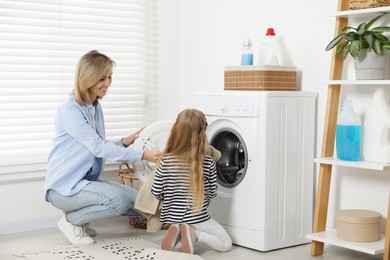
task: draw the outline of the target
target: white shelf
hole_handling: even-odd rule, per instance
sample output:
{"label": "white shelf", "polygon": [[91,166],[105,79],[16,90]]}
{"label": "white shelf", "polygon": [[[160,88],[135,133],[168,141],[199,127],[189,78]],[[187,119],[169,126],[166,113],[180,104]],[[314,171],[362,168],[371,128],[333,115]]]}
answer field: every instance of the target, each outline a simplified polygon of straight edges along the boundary
{"label": "white shelf", "polygon": [[350,17],[358,18],[367,17],[371,17],[376,14],[378,15],[385,12],[390,12],[390,7],[388,6],[386,7],[370,8],[357,10],[353,10],[338,12],[333,16],[338,17],[346,18]]}
{"label": "white shelf", "polygon": [[376,255],[384,253],[384,235],[381,235],[382,239],[376,242],[365,243],[359,242],[353,242],[347,241],[337,238],[337,230],[329,230],[329,231],[307,234],[306,237],[308,239],[317,241],[353,250],[366,253],[372,255]]}
{"label": "white shelf", "polygon": [[386,170],[390,170],[390,164],[379,163],[375,163],[366,161],[348,161],[338,160],[337,158],[329,157],[326,157],[322,158],[317,158],[313,160],[317,163],[326,164],[332,165],[349,167],[365,169],[376,170],[382,171]]}
{"label": "white shelf", "polygon": [[390,80],[330,80],[329,79],[328,84],[337,85],[389,85],[390,87]]}

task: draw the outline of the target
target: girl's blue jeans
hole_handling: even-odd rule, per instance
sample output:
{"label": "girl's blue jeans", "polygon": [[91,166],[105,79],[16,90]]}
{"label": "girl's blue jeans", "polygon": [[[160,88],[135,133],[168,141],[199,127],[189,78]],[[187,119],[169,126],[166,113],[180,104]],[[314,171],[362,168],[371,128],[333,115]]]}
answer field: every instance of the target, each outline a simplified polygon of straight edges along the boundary
{"label": "girl's blue jeans", "polygon": [[53,190],[49,190],[48,197],[52,205],[66,213],[68,213],[70,222],[75,225],[81,225],[99,220],[121,215],[128,216],[141,216],[138,212],[134,210],[134,203],[138,193],[138,191],[130,187],[114,181],[100,179],[97,181],[92,181],[79,192],[72,196],[65,196]]}

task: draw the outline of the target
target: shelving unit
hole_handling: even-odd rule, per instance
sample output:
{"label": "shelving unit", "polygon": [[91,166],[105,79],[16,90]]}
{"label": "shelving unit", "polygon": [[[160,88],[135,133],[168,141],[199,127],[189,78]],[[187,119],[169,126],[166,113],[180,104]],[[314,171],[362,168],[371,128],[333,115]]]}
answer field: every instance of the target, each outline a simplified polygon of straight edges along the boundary
{"label": "shelving unit", "polygon": [[348,161],[338,160],[337,158],[331,157],[325,157],[321,158],[318,158],[314,160],[316,163],[332,165],[348,167],[365,169],[372,170],[384,171],[385,170],[390,170],[390,164],[374,163],[366,161]]}
{"label": "shelving unit", "polygon": [[[307,235],[307,238],[312,240],[311,255],[316,256],[322,255],[324,251],[324,243],[351,249],[369,254],[375,255],[384,253],[383,259],[390,260],[389,250],[390,246],[390,195],[389,200],[386,233],[380,241],[372,243],[359,243],[346,241],[338,239],[335,230],[326,230],[326,225],[332,170],[333,166],[349,167],[374,170],[381,171],[390,170],[390,164],[380,164],[365,162],[351,162],[338,160],[333,157],[337,119],[339,108],[340,93],[342,85],[390,85],[390,80],[343,80],[342,75],[344,62],[341,56],[336,55],[336,48],[333,49],[330,76],[330,80],[328,86],[328,92],[322,144],[321,157],[314,160],[320,165],[315,209],[313,227],[313,233]],[[349,0],[339,0],[336,16],[335,31],[335,36],[339,35],[344,27],[348,25],[348,18],[354,18],[371,17],[384,12],[390,12],[390,7],[386,7],[356,10],[349,10]]]}

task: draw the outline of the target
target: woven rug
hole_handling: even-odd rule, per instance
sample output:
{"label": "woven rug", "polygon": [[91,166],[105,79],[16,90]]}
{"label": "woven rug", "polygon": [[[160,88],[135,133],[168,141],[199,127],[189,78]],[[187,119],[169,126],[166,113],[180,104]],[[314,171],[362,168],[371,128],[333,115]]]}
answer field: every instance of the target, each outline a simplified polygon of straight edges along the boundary
{"label": "woven rug", "polygon": [[26,251],[18,254],[14,254],[14,256],[30,260],[68,260],[72,259],[95,260],[117,260],[115,259],[129,260],[202,260],[200,256],[177,252],[165,251],[160,249],[154,244],[145,240],[141,237],[131,237],[127,238],[98,241],[92,245],[84,245],[86,246],[75,245],[63,246],[47,249]]}

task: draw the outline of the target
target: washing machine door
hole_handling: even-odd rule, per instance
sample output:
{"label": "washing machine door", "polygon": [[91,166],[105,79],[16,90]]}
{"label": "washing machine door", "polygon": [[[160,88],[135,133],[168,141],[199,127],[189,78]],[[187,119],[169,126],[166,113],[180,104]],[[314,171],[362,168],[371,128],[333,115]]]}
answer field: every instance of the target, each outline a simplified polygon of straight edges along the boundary
{"label": "washing machine door", "polygon": [[227,188],[232,188],[240,184],[240,182],[244,179],[248,165],[248,152],[244,140],[238,131],[231,127],[225,121],[222,125],[215,122],[209,126],[208,133],[210,141],[208,143],[221,152],[221,157],[217,164],[217,180],[220,185]]}
{"label": "washing machine door", "polygon": [[[134,143],[134,148],[145,150],[157,150],[164,151],[170,131],[175,121],[167,120],[165,121],[158,121],[146,127],[141,132],[139,136]],[[156,165],[152,162],[144,160],[139,162],[135,162],[132,164],[134,172],[136,176],[143,183],[154,169]]]}

